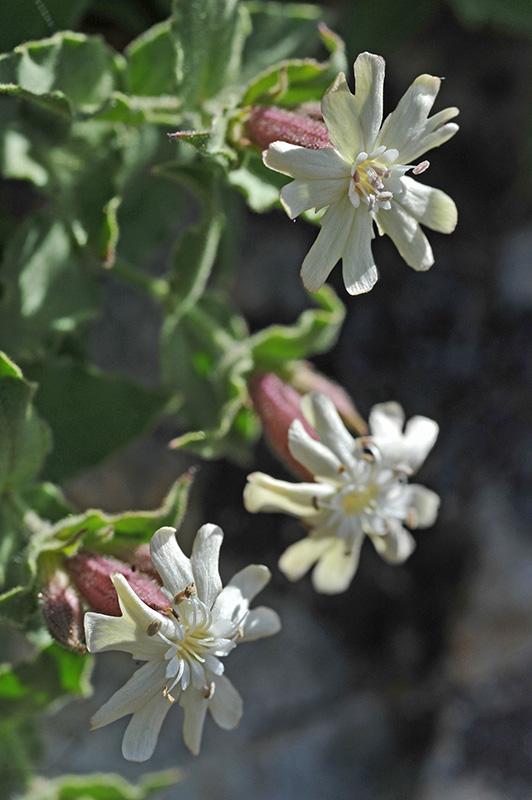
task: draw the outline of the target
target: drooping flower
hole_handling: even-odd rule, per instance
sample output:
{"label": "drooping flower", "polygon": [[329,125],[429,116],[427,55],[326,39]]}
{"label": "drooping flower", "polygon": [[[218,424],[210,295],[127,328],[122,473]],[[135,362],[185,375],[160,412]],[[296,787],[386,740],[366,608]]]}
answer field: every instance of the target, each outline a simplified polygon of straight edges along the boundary
{"label": "drooping flower", "polygon": [[298,580],[313,566],[313,584],[317,591],[330,594],[338,593],[347,589],[358,567],[360,549],[365,536],[369,537],[378,553],[391,564],[403,563],[413,551],[416,543],[405,525],[412,529],[429,527],[435,522],[439,505],[439,496],[425,487],[407,482],[407,477],[420,467],[438,436],[438,425],[426,417],[412,417],[403,434],[404,414],[398,403],[385,403],[374,406],[369,418],[370,435],[354,439],[343,424],[331,400],[323,395],[313,394],[304,398],[303,406],[306,417],[318,435],[318,440],[311,437],[296,419],[289,428],[289,448],[292,454],[314,477],[314,482],[293,483],[275,479],[263,473],[251,473],[244,494],[244,503],[249,512],[284,512],[299,518],[309,530],[308,535],[289,547],[280,558],[279,567],[289,580]]}
{"label": "drooping flower", "polygon": [[147,662],[93,715],[92,728],[99,728],[127,715],[132,715],[123,738],[122,751],[126,759],[140,762],[150,758],[156,745],[161,726],[171,706],[177,702],[184,711],[183,737],[186,744],[195,755],[199,753],[204,722],[207,709],[220,727],[230,729],[238,725],[242,712],[242,699],[224,673],[223,659],[242,641],[249,641],[274,634],[281,628],[279,618],[273,610],[263,607],[250,610],[249,604],[270,580],[270,572],[265,566],[251,565],[239,571],[223,589],[218,570],[218,561],[223,532],[217,525],[207,524],[198,530],[190,559],[184,555],[176,540],[175,529],[167,527],[158,530],[151,540],[151,558],[163,582],[163,590],[168,598],[169,612],[165,614],[151,608],[137,596],[123,575],[115,574],[112,578],[122,614],[118,617],[89,612],[85,616],[85,632],[89,652],[118,650],[130,653],[135,660]]}
{"label": "drooping flower", "polygon": [[416,176],[427,169],[429,161],[413,164],[420,156],[450,139],[459,128],[450,120],[458,114],[458,109],[450,107],[428,117],[440,87],[441,79],[426,74],[418,77],[383,123],[383,88],[385,65],[383,57],[363,52],[354,63],[356,90],[354,96],[350,91],[344,74],[340,73],[322,100],[322,112],[332,146],[319,149],[310,149],[281,141],[273,142],[264,154],[264,163],[272,169],[295,179],[281,190],[281,202],[292,220],[308,209],[326,210],[320,221],[322,229],[302,264],[301,276],[308,291],[316,291],[324,282],[337,262],[342,259],[344,281],[347,291],[353,295],[370,291],[378,277],[371,247],[375,224],[380,234],[389,235],[408,266],[420,271],[428,270],[434,262],[431,247],[420,226],[450,234],[456,226],[457,212],[454,202],[442,191],[420,183],[407,175],[410,170]]}

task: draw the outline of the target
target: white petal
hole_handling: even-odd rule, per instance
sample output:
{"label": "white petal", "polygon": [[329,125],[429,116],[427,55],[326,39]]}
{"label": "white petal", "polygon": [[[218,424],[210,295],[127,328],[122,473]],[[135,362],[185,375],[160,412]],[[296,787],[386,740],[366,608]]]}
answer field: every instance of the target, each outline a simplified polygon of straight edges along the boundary
{"label": "white petal", "polygon": [[350,167],[338,154],[333,148],[311,149],[281,141],[270,143],[268,150],[264,151],[263,158],[265,165],[274,170],[300,180],[334,179],[350,177]]}
{"label": "white petal", "polygon": [[189,559],[184,554],[178,544],[175,536],[176,532],[174,528],[164,527],[158,530],[152,538],[150,545],[151,557],[155,567],[161,578],[166,589],[173,595],[178,594],[194,581]]}
{"label": "white petal", "polygon": [[241,641],[252,641],[273,635],[279,632],[281,628],[281,622],[277,613],[270,608],[261,606],[250,611],[246,618],[244,626],[244,634]]}
{"label": "white petal", "polygon": [[409,499],[409,507],[414,510],[415,520],[415,525],[409,525],[409,527],[424,528],[431,527],[435,522],[437,517],[440,504],[440,498],[435,492],[423,486],[415,484],[410,484],[407,488]]}
{"label": "white petal", "polygon": [[172,705],[161,693],[155,697],[141,709],[134,713],[125,731],[122,744],[122,754],[127,760],[139,762],[146,761],[153,755],[163,721]]}
{"label": "white petal", "polygon": [[454,136],[459,129],[458,124],[446,121],[456,116],[459,112],[458,108],[449,107],[429,118],[425,123],[423,127],[416,137],[412,137],[411,141],[406,145],[401,155],[405,163],[411,163],[430,150],[440,146]]}
{"label": "white petal", "polygon": [[96,729],[114,722],[124,716],[138,711],[155,696],[162,693],[165,682],[165,663],[158,661],[150,661],[134,672],[131,678],[106,701],[94,715],[91,720],[91,728]]}
{"label": "white petal", "polygon": [[315,483],[300,483],[296,484],[272,478],[264,473],[253,473],[248,476],[248,482],[244,491],[244,505],[248,512],[255,513],[264,511],[271,512],[282,512],[307,519],[316,518],[321,512],[316,506],[316,498],[329,496],[334,490],[330,487]]}
{"label": "white petal", "polygon": [[349,177],[308,180],[294,180],[281,189],[281,202],[290,219],[294,219],[303,212],[310,209],[321,209],[339,200],[347,191],[349,183]]}
{"label": "white petal", "polygon": [[235,574],[218,596],[213,608],[215,615],[237,622],[242,619],[247,612],[251,601],[267,584],[271,577],[270,569],[262,565],[248,565],[247,567]]}
{"label": "white petal", "polygon": [[331,141],[336,149],[350,165],[363,148],[363,141],[358,116],[355,98],[348,87],[344,73],[340,73],[322,99],[321,106],[324,119]]}
{"label": "white petal", "polygon": [[401,206],[421,224],[431,229],[444,233],[451,233],[455,229],[457,222],[457,210],[454,201],[442,191],[420,183],[406,175],[402,180],[405,191],[397,199]]}
{"label": "white petal", "polygon": [[[400,100],[396,108],[385,120],[378,138],[378,144],[399,150],[399,161],[405,165],[418,156],[411,156],[419,147],[419,143],[425,134],[425,127],[428,115],[433,105],[440,88],[441,80],[433,76],[425,74],[416,78]],[[424,148],[421,152],[425,152]]]}
{"label": "white petal", "polygon": [[353,224],[342,255],[344,285],[349,294],[356,295],[370,291],[378,279],[378,274],[375,266],[371,248],[371,243],[373,236],[373,225],[371,215],[364,205],[354,215]]}
{"label": "white petal", "polygon": [[189,688],[181,694],[180,703],[184,711],[183,739],[189,749],[194,755],[198,755],[200,751],[202,734],[208,702],[203,696],[202,692],[193,688]]}
{"label": "white petal", "polygon": [[301,276],[304,284],[308,291],[313,292],[318,290],[323,284],[334,267],[342,256],[353,222],[355,211],[347,195],[329,207],[320,221],[321,229],[315,241],[304,260],[301,269]]}
{"label": "white petal", "polygon": [[383,95],[383,89],[385,69],[384,59],[380,56],[365,52],[358,56],[354,64],[355,84],[355,106],[358,119],[363,138],[363,145],[360,149],[369,153],[373,150],[382,121]]}
{"label": "white petal", "polygon": [[308,434],[300,420],[294,420],[290,426],[288,434],[288,444],[291,455],[313,475],[317,478],[324,477],[337,479],[341,467],[341,463],[331,450]]}
{"label": "white petal", "polygon": [[108,616],[93,612],[87,612],[84,617],[85,638],[89,652],[94,653],[116,650],[129,653],[137,660],[148,660],[159,657],[161,649],[160,640],[148,636],[145,628],[139,628],[130,617],[125,615],[120,617]]}
{"label": "white petal", "polygon": [[401,524],[396,521],[389,521],[389,532],[383,536],[369,535],[376,550],[382,558],[391,564],[399,564],[404,562],[411,554],[415,548],[415,541],[411,535]]}
{"label": "white petal", "polygon": [[307,537],[296,542],[287,548],[279,559],[279,568],[284,575],[291,581],[299,580],[321,557],[330,548],[336,544],[336,537],[325,537],[321,538]]}
{"label": "white petal", "polygon": [[415,416],[408,422],[404,434],[402,430],[404,419],[404,412],[399,404],[392,402],[375,405],[371,411],[369,419],[373,440],[387,464],[413,472],[419,468],[432,448],[438,436],[439,426],[435,421],[423,416]]}
{"label": "white petal", "polygon": [[394,202],[390,210],[381,210],[378,214],[378,222],[383,231],[391,238],[402,257],[409,266],[418,271],[426,271],[432,266],[434,260],[431,248],[417,221],[398,204]]}
{"label": "white petal", "polygon": [[123,615],[130,618],[137,628],[137,638],[140,638],[141,633],[146,635],[148,630],[155,622],[163,633],[170,633],[173,629],[173,624],[167,617],[151,608],[139,598],[129,584],[124,576],[120,574],[112,574],[111,579],[117,593],[120,608]]}
{"label": "white petal", "polygon": [[226,588],[231,587],[238,589],[242,596],[248,603],[252,601],[257,594],[267,585],[271,578],[270,570],[266,566],[252,564],[244,568],[234,575],[228,583]]}
{"label": "white petal", "polygon": [[361,533],[354,541],[351,547],[347,547],[346,542],[338,538],[333,546],[328,549],[318,562],[312,574],[312,581],[316,591],[326,594],[335,594],[343,592],[349,587],[358,567],[361,545],[364,537]]}
{"label": "white petal", "polygon": [[371,433],[376,437],[387,439],[393,439],[402,437],[405,418],[404,412],[400,404],[392,401],[374,405],[371,410],[369,416],[369,425]]}
{"label": "white petal", "polygon": [[215,690],[213,695],[208,704],[209,711],[217,724],[222,728],[228,730],[235,728],[238,724],[241,718],[243,711],[243,702],[241,697],[227,677],[221,676],[215,680]]}
{"label": "white petal", "polygon": [[439,427],[438,423],[431,419],[423,416],[414,416],[408,422],[405,429],[405,438],[409,453],[408,458],[413,471],[419,469],[436,442],[439,432]]}
{"label": "white petal", "polygon": [[344,466],[349,466],[353,460],[354,440],[343,423],[339,414],[331,399],[320,393],[312,393],[303,398],[301,405],[302,411],[309,422],[315,429],[322,443],[333,452]]}
{"label": "white petal", "polygon": [[222,588],[222,584],[219,573],[219,554],[224,535],[222,530],[219,526],[212,524],[205,524],[199,530],[194,541],[190,562],[196,586],[198,597],[210,608]]}

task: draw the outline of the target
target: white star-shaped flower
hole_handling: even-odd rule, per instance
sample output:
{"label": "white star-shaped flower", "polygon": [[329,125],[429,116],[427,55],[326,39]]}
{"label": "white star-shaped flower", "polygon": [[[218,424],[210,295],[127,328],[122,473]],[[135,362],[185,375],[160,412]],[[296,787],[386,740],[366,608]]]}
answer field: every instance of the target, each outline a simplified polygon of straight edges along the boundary
{"label": "white star-shaped flower", "polygon": [[299,518],[309,530],[308,536],[290,546],[280,558],[279,567],[289,580],[298,580],[315,564],[312,578],[315,590],[334,595],[347,589],[358,567],[360,548],[367,534],[378,552],[388,563],[397,564],[407,559],[415,547],[414,539],[406,528],[424,528],[433,525],[437,515],[440,500],[435,493],[420,485],[407,483],[407,477],[420,467],[438,436],[438,424],[424,416],[411,418],[403,434],[404,414],[398,403],[385,403],[374,406],[369,419],[371,435],[355,439],[347,431],[330,399],[321,394],[312,394],[303,399],[303,412],[319,437],[318,441],[308,434],[298,419],[289,428],[289,448],[292,456],[314,476],[315,482],[293,483],[275,479],[263,473],[250,474],[244,493],[244,503],[249,512],[284,512]]}
{"label": "white star-shaped flower", "polygon": [[92,728],[99,728],[127,715],[132,715],[123,738],[122,751],[125,759],[144,762],[153,754],[161,726],[171,706],[177,701],[184,711],[183,737],[186,744],[195,755],[199,753],[203,726],[207,709],[220,727],[230,729],[238,725],[242,712],[242,699],[224,673],[223,658],[242,641],[249,641],[274,634],[281,628],[279,618],[273,610],[262,606],[250,611],[249,604],[270,580],[270,572],[265,566],[251,565],[240,571],[223,589],[218,570],[218,559],[224,532],[217,526],[208,523],[197,532],[190,559],[185,556],[177,542],[174,528],[164,527],[155,532],[151,542],[151,558],[164,584],[163,590],[169,599],[168,615],[159,613],[140,600],[122,575],[114,575],[112,579],[118,595],[122,616],[116,617],[90,612],[85,615],[86,644],[90,652],[118,650],[130,653],[135,660],[147,662],[93,715]]}
{"label": "white star-shaped flower", "polygon": [[378,277],[371,249],[374,222],[380,234],[389,235],[408,266],[420,271],[428,270],[434,262],[431,247],[420,226],[450,234],[456,226],[457,212],[454,202],[445,193],[408,177],[406,173],[420,174],[430,165],[426,160],[414,167],[413,162],[426,152],[444,143],[456,133],[458,126],[450,120],[458,114],[458,109],[450,107],[428,117],[440,87],[441,79],[426,74],[418,77],[383,123],[383,88],[385,65],[383,57],[363,52],[354,63],[356,94],[351,94],[344,74],[340,73],[322,100],[322,112],[333,147],[310,149],[280,141],[272,143],[264,154],[264,163],[272,169],[295,178],[281,190],[281,201],[290,218],[294,219],[304,211],[327,209],[321,220],[321,231],[302,264],[301,275],[308,291],[317,291],[340,259],[343,263],[343,277],[347,291],[353,295],[370,291]]}

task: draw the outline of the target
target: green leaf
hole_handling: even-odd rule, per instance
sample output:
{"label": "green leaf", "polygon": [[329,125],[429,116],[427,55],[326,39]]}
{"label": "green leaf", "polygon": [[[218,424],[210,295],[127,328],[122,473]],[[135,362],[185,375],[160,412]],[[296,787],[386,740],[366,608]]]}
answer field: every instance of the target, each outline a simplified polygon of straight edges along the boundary
{"label": "green leaf", "polygon": [[325,11],[318,5],[303,3],[261,2],[254,0],[245,3],[252,21],[252,32],[246,43],[243,60],[242,78],[248,79],[275,63],[298,55],[311,56],[319,46],[318,23],[323,19]]}
{"label": "green leaf", "polygon": [[255,212],[262,213],[269,210],[279,204],[280,190],[286,182],[286,177],[269,169],[263,163],[259,153],[249,150],[245,155],[239,167],[230,171],[227,177],[229,184],[239,190],[245,198],[249,207]]}
{"label": "green leaf", "polygon": [[[41,559],[60,554],[73,555],[83,545],[93,550],[120,555],[125,551],[150,540],[155,530],[164,525],[179,527],[185,512],[193,475],[190,471],[179,478],[171,488],[158,509],[144,511],[127,511],[112,515],[98,509],[91,509],[79,514],[69,514],[51,524],[45,520],[38,519],[33,511],[20,511],[18,517],[13,513],[14,524],[20,525],[17,562],[18,568],[9,572],[10,588],[0,594],[0,617],[17,626],[25,626],[36,610],[36,590],[35,583]],[[9,529],[5,516],[5,502],[0,512],[0,528],[5,534]],[[24,552],[19,552],[23,542],[28,542]],[[51,507],[49,502],[42,508]],[[60,511],[56,505],[55,512]]]}
{"label": "green leaf", "polygon": [[133,784],[125,780],[122,776],[115,774],[94,773],[87,775],[64,775],[53,779],[38,777],[33,780],[28,790],[20,800],[146,800],[154,793],[174,785],[182,779],[182,774],[179,770],[175,769],[156,773],[149,773],[143,776]]}
{"label": "green leaf", "polygon": [[290,108],[314,100],[319,100],[329,86],[334,76],[331,72],[327,63],[321,63],[311,59],[295,59],[284,61],[266,69],[253,79],[248,85],[245,91],[241,102],[242,106],[257,104],[272,104]]}
{"label": "green leaf", "polygon": [[115,91],[92,117],[93,119],[115,123],[120,123],[132,126],[139,126],[149,123],[164,126],[174,126],[181,123],[181,100],[177,97],[162,97],[134,96]]}
{"label": "green leaf", "polygon": [[0,353],[0,497],[7,491],[13,492],[33,480],[39,472],[51,444],[50,433],[48,427],[35,412],[33,405],[35,386],[28,382],[16,366],[4,353]]}
{"label": "green leaf", "polygon": [[179,91],[178,70],[178,50],[172,34],[171,20],[167,20],[156,25],[144,32],[128,46],[125,52],[127,63],[125,74],[125,81],[128,92],[135,95],[162,96],[176,97]]}
{"label": "green leaf", "polygon": [[482,24],[490,24],[505,30],[522,34],[526,33],[530,35],[532,31],[532,15],[529,0],[450,0],[451,5],[457,15],[465,24],[477,27]]}
{"label": "green leaf", "polygon": [[71,331],[94,315],[97,309],[98,293],[96,285],[70,227],[62,221],[50,219],[47,214],[41,214],[20,225],[8,243],[0,269],[0,280],[5,288],[0,303],[0,345],[21,360],[30,359],[44,353],[52,340]]}
{"label": "green leaf", "polygon": [[56,34],[49,38],[20,45],[11,52],[0,56],[0,84],[16,84],[26,91],[28,100],[31,97],[37,98],[58,92],[67,97],[73,108],[79,111],[91,112],[104,102],[115,88],[121,63],[117,55],[98,37],[91,37],[67,31]]}
{"label": "green leaf", "polygon": [[26,507],[30,509],[42,519],[46,520],[53,523],[63,518],[68,514],[72,513],[73,510],[60,488],[49,482],[41,482],[43,483],[33,484],[22,492],[22,500]]}
{"label": "green leaf", "polygon": [[17,0],[15,14],[13,7],[8,2],[0,4],[0,51],[7,51],[24,41],[31,39],[38,39],[50,34],[55,30],[75,28],[91,0],[46,0],[40,5],[33,0]]}
{"label": "green leaf", "polygon": [[186,511],[188,496],[193,481],[193,472],[189,471],[180,477],[172,486],[159,508],[147,511],[126,511],[111,515],[99,509],[89,509],[79,514],[72,514],[60,520],[50,527],[44,529],[33,537],[28,552],[30,564],[36,565],[39,558],[46,553],[63,553],[70,556],[83,547],[102,552],[119,554],[140,544],[149,542],[155,531],[163,526],[179,527]]}
{"label": "green leaf", "polygon": [[245,40],[250,31],[249,18],[244,6],[236,0],[175,0],[172,28],[178,53],[177,72],[180,96],[186,109],[194,109],[236,82],[239,76],[242,54]]}
{"label": "green leaf", "polygon": [[105,373],[92,366],[85,365],[64,358],[28,368],[28,372],[39,384],[39,390],[36,400],[37,408],[50,425],[54,438],[54,448],[45,465],[45,474],[48,479],[58,482],[74,475],[83,469],[98,463],[111,453],[147,430],[168,403],[164,393],[147,389],[124,377]]}
{"label": "green leaf", "polygon": [[312,295],[319,308],[305,310],[294,326],[273,325],[251,336],[250,345],[255,367],[259,370],[268,370],[283,366],[288,361],[304,358],[329,350],[337,340],[345,315],[345,308],[330,286],[325,285],[319,291]]}
{"label": "green leaf", "polygon": [[3,790],[7,797],[14,790],[22,787],[31,776],[36,758],[40,750],[38,741],[35,735],[35,715],[43,710],[52,708],[68,696],[87,697],[91,692],[90,681],[91,659],[65,650],[53,642],[39,652],[33,661],[22,663],[14,667],[7,664],[0,665],[0,769]]}
{"label": "green leaf", "polygon": [[47,707],[66,695],[71,694],[81,697],[88,697],[92,692],[90,684],[91,658],[61,648],[58,644],[52,643],[38,653],[34,660],[14,667],[7,664],[0,664],[0,718],[7,716],[10,708],[16,706],[18,714],[23,710],[32,713],[38,709]]}
{"label": "green leaf", "polygon": [[64,93],[60,91],[55,91],[40,93],[35,93],[13,83],[0,83],[0,95],[32,103],[40,108],[64,118],[69,119],[72,117],[72,107],[68,99]]}
{"label": "green leaf", "polygon": [[163,326],[161,346],[161,357],[164,380],[181,398],[179,418],[183,425],[193,430],[174,440],[174,447],[187,446],[208,459],[227,453],[239,461],[249,449],[249,444],[257,434],[257,429],[249,422],[248,415],[241,413],[248,400],[246,376],[253,367],[245,338],[246,334],[244,319],[231,313],[226,299],[222,299],[211,293],[205,293],[199,303],[187,309],[185,314],[168,315]]}

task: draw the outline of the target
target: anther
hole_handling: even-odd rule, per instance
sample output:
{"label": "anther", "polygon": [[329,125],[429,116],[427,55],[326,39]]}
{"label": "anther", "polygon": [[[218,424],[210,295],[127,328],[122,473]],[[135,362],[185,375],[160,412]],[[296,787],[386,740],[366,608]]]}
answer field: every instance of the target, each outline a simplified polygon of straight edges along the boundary
{"label": "anther", "polygon": [[195,590],[194,582],[185,587],[182,591],[178,592],[174,597],[174,603],[178,604],[185,599],[189,599],[192,595]]}
{"label": "anther", "polygon": [[207,700],[211,699],[214,694],[215,690],[215,685],[214,681],[211,681],[208,685],[204,687],[204,690],[203,697]]}
{"label": "anther", "polygon": [[414,175],[418,175],[421,174],[429,168],[430,164],[429,160],[424,160],[414,167],[412,171]]}
{"label": "anther", "polygon": [[175,701],[175,697],[171,695],[166,686],[165,686],[163,690],[163,695],[169,703],[169,704],[173,704]]}
{"label": "anther", "polygon": [[312,498],[312,503],[313,507],[317,510],[319,510],[318,500],[317,496],[314,495]]}
{"label": "anther", "polygon": [[146,632],[149,637],[154,636],[159,630],[161,626],[161,622],[157,620],[153,620],[148,626]]}

